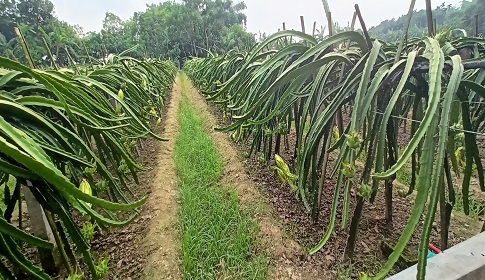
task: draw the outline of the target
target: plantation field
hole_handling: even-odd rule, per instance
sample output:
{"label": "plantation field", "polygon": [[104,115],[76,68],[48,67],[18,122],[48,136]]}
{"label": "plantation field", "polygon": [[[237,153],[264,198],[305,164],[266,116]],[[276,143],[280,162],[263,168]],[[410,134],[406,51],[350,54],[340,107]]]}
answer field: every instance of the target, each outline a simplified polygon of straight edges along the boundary
{"label": "plantation field", "polygon": [[[341,253],[345,248],[347,234],[345,229],[337,229],[328,242],[332,244],[310,257],[306,252],[319,241],[322,232],[314,228],[324,228],[328,224],[331,211],[331,195],[336,182],[329,169],[326,175],[329,179],[328,187],[323,190],[323,200],[318,223],[314,223],[299,200],[286,186],[281,184],[271,167],[275,161],[261,162],[257,156],[244,157],[251,147],[244,143],[233,143],[229,133],[212,131],[216,127],[221,127],[228,124],[220,108],[207,102],[183,74],[177,76],[171,93],[164,104],[167,109],[162,111],[161,117],[164,121],[156,128],[155,132],[175,141],[161,142],[153,139],[142,140],[137,160],[143,167],[138,184],[128,180],[127,185],[135,189],[134,197],[148,195],[149,199],[135,220],[126,227],[96,234],[90,242],[93,258],[109,257],[110,267],[105,277],[112,279],[158,279],[162,277],[168,279],[212,279],[218,275],[230,275],[229,278],[252,279],[352,279],[361,271],[376,273],[383,264],[388,250],[382,248],[383,240],[391,244],[397,240],[408,218],[415,196],[401,198],[397,193],[397,189],[409,185],[410,169],[397,177],[393,202],[399,206],[393,214],[393,226],[387,224],[381,210],[386,207],[383,192],[378,193],[375,203],[366,206],[360,228],[359,249],[351,264],[341,262]],[[235,210],[234,224],[230,228],[242,226],[238,234],[244,233],[247,243],[244,255],[255,259],[247,264],[237,260],[230,263],[234,250],[226,250],[227,245],[208,255],[213,256],[205,260],[203,251],[190,256],[183,252],[194,252],[194,246],[203,246],[204,250],[226,238],[229,232],[223,233],[221,228],[214,228],[214,216],[227,215]],[[457,206],[453,213],[449,242],[451,246],[469,238],[479,231],[481,212],[474,212],[469,218],[463,214],[463,206]],[[200,211],[205,207],[192,205],[196,200],[216,199],[219,195],[234,197],[236,209],[203,210],[199,219],[188,213]],[[403,257],[393,269],[393,273],[405,268],[417,258],[420,225],[411,239]],[[294,126],[281,147],[280,155],[293,169],[295,165],[293,154],[297,134]],[[209,193],[205,199],[200,190],[179,190],[184,181],[196,179],[196,188],[213,185],[223,193]],[[196,229],[190,243],[186,245],[177,240],[185,240],[184,233],[191,230],[183,224],[194,222],[202,227],[207,221],[209,228]],[[185,146],[197,138],[195,145],[206,145],[199,142],[204,138],[211,143],[213,155],[203,154],[197,156],[195,152],[205,148]],[[191,171],[194,162],[205,162],[214,156],[218,157],[216,170],[210,171],[213,167],[201,167],[202,169]],[[186,118],[198,118],[200,135],[194,134],[194,125],[185,128]],[[431,234],[431,243],[440,244],[439,232],[436,228]],[[364,157],[356,163],[356,172],[362,172],[364,165]],[[215,239],[196,240],[210,230],[215,230],[210,236]],[[183,262],[190,262],[201,266],[191,272]],[[355,206],[358,195],[351,192],[350,208]],[[338,158],[338,152],[329,155],[329,162],[333,164]],[[176,217],[187,210],[187,221],[181,221]],[[206,201],[218,207],[228,203],[224,201]],[[24,217],[24,228],[30,229],[28,213]],[[409,136],[402,136],[399,141],[404,146],[408,140]],[[349,124],[349,114],[344,114],[344,125]],[[34,251],[26,250],[26,254],[36,259]],[[481,196],[478,192],[475,199],[480,207]],[[188,136],[180,136],[184,128],[188,129]],[[221,183],[208,183],[200,180],[213,180]],[[478,186],[475,175],[471,186]],[[216,172],[210,177],[206,172]],[[405,135],[403,126],[400,131]],[[191,195],[195,198],[184,198]],[[217,237],[216,233],[225,236]],[[185,113],[194,114],[189,117]],[[189,246],[190,250],[182,247]]]}
{"label": "plantation field", "polygon": [[[409,217],[414,197],[403,198],[398,196],[398,188],[408,187],[410,183],[410,169],[399,174],[394,184],[396,188],[393,199],[394,204],[400,206],[394,210],[392,226],[387,223],[382,210],[385,206],[385,199],[382,192],[378,194],[375,203],[364,208],[365,217],[360,228],[360,237],[358,241],[360,249],[351,265],[340,262],[341,254],[345,249],[347,234],[346,230],[339,229],[328,242],[332,245],[312,256],[299,260],[298,264],[311,271],[314,267],[325,267],[327,271],[333,274],[327,279],[335,279],[338,274],[339,279],[351,279],[357,277],[359,271],[378,271],[389,253],[389,249],[383,249],[384,241],[388,244],[393,244],[398,238]],[[323,193],[325,203],[320,211],[321,220],[315,224],[304,208],[287,188],[280,183],[277,175],[268,165],[258,162],[258,157],[254,156],[248,159],[243,158],[244,168],[250,175],[278,218],[285,230],[307,250],[320,240],[322,232],[314,228],[325,228],[329,221],[331,206],[330,196],[333,192],[336,180],[330,179],[331,171],[326,171],[330,182]],[[477,207],[469,217],[463,213],[463,205],[456,205],[451,220],[449,243],[452,246],[464,241],[480,232],[485,198],[480,190],[477,175],[472,181],[472,188]],[[413,236],[403,258],[393,270],[394,274],[407,267],[416,260],[419,241],[419,225],[418,230]],[[296,139],[296,132],[293,128],[289,135],[288,150],[285,145],[280,154],[286,161],[294,165],[293,155]],[[229,124],[223,121],[222,113],[216,105],[210,105],[210,112],[218,117],[218,123],[220,127]],[[431,244],[440,244],[439,228],[435,226],[431,238]],[[401,127],[399,143],[405,145],[409,140],[409,134]],[[239,153],[244,155],[251,147],[243,143],[236,143]],[[355,207],[357,193],[352,193],[351,207]],[[357,172],[362,172],[363,162],[358,162]],[[337,154],[330,155],[329,162],[335,162]],[[454,178],[455,184],[460,184],[460,178]],[[344,123],[348,123],[348,119],[344,119]],[[337,214],[341,218],[341,212]],[[481,149],[480,154],[485,152]],[[436,224],[440,222],[437,218]]]}
{"label": "plantation field", "polygon": [[[350,24],[344,28],[333,22],[328,1],[322,0],[329,30],[313,25],[313,32],[305,32],[304,17],[300,17],[302,31],[285,29],[269,35],[261,33],[258,41],[246,29],[245,2],[188,0],[153,4],[125,21],[107,12],[100,32],[83,33],[82,28],[58,20],[52,2],[18,0],[1,3],[0,43],[0,279],[70,280],[101,279],[239,280],[384,279],[416,265],[416,280],[427,279],[429,259],[485,231],[485,39],[479,34],[481,17],[475,15],[473,34],[468,19],[458,21],[467,27],[452,29],[434,19],[430,0],[426,0],[426,23],[412,27],[416,0],[411,2],[398,42],[389,42],[370,36],[358,4]],[[426,24],[428,36],[410,38],[410,31]],[[463,12],[482,5],[474,0],[462,3]],[[441,6],[434,11],[454,11],[460,9]]]}

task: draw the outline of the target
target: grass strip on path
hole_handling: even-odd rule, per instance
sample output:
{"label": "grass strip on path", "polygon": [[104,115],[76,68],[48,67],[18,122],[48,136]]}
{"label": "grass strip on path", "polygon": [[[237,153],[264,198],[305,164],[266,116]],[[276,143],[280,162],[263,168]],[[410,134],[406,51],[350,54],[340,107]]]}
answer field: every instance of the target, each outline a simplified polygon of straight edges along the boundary
{"label": "grass strip on path", "polygon": [[184,279],[265,279],[267,268],[267,258],[263,255],[254,252],[254,248],[258,227],[249,214],[241,211],[236,191],[229,186],[220,186],[219,182],[223,169],[223,160],[213,143],[209,135],[204,130],[203,120],[198,115],[187,97],[186,93],[189,82],[184,74],[181,74],[182,90],[183,97],[178,109],[179,133],[176,139],[174,153],[177,176],[179,180],[181,205],[179,219],[182,236],[182,251]]}

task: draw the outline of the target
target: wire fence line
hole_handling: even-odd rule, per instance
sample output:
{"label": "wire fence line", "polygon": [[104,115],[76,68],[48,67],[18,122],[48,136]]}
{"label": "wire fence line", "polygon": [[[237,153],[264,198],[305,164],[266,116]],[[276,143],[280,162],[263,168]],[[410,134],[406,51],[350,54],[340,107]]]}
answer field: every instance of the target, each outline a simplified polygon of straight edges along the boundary
{"label": "wire fence line", "polygon": [[[485,137],[485,133],[474,131],[466,130],[455,127],[445,126],[446,127],[451,130],[466,133],[472,134]],[[409,121],[420,124],[422,121],[409,118],[407,118],[400,116],[392,115],[391,113],[390,117],[397,119],[408,121]],[[384,115],[384,113],[379,111],[371,111],[376,114]],[[352,109],[355,107],[352,105],[350,105],[348,104],[343,106],[348,107]],[[485,102],[476,102],[478,103],[485,104]],[[463,103],[472,103],[466,101]]]}
{"label": "wire fence line", "polygon": [[[477,104],[484,104],[485,106],[485,102],[481,101],[458,101],[461,103]],[[413,97],[417,96],[415,94],[403,93],[400,95],[410,96],[408,97]],[[459,100],[454,100],[457,101]]]}
{"label": "wire fence line", "polygon": [[[479,132],[466,130],[454,127],[446,126],[444,127],[449,127],[447,128],[454,131],[458,131],[460,132],[473,134],[481,136],[485,136],[485,133],[481,133]],[[396,119],[399,119],[413,122],[417,123],[421,123],[422,121],[412,119],[394,115],[390,115],[390,117],[392,117]],[[383,112],[373,111],[373,113],[384,115],[384,113]]]}

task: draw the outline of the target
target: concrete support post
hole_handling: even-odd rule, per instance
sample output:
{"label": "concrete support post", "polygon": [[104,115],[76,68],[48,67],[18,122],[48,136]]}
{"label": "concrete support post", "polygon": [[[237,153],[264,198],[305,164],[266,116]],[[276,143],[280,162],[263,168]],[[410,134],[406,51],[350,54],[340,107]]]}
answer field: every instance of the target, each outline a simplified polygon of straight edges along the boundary
{"label": "concrete support post", "polygon": [[[34,235],[42,239],[47,240],[54,244],[55,242],[53,234],[46,217],[44,211],[42,207],[37,201],[31,191],[29,187],[24,186],[22,190],[26,201],[28,213],[30,218],[32,231],[33,235]],[[46,273],[51,274],[57,272],[54,256],[53,250],[42,248],[38,248],[39,257],[41,262],[42,267]]]}

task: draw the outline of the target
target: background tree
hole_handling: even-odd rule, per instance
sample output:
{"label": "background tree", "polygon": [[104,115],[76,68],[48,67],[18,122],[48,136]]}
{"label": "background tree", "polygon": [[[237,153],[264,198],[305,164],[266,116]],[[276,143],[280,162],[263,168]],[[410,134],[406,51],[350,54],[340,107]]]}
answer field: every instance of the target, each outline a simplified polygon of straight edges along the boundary
{"label": "background tree", "polygon": [[0,56],[2,56],[18,61],[17,57],[19,52],[19,47],[17,39],[15,38],[8,40],[6,38],[3,34],[0,33]]}
{"label": "background tree", "polygon": [[[462,29],[466,31],[469,36],[475,36],[475,15],[479,14],[479,34],[485,35],[485,5],[485,1],[481,0],[474,0],[470,1],[464,0],[460,5],[454,6],[443,3],[434,9],[433,15],[436,20],[438,30],[449,29]],[[386,20],[368,30],[372,35],[386,41],[398,41],[402,34],[407,16],[402,16],[397,19]],[[409,31],[409,37],[421,37],[427,34],[426,10],[419,10],[414,13]]]}
{"label": "background tree", "polygon": [[188,57],[195,56],[206,56],[209,52],[216,53],[222,53],[235,48],[241,50],[249,49],[255,43],[254,36],[246,31],[246,17],[243,12],[246,6],[243,2],[235,2],[228,0],[185,0],[181,3],[170,2],[148,5],[144,12],[137,12],[129,19],[124,21],[118,16],[112,13],[106,13],[100,32],[90,32],[85,34],[80,26],[73,26],[59,20],[53,15],[54,5],[48,0],[0,0],[0,29],[3,33],[7,42],[16,36],[13,32],[14,26],[19,26],[24,34],[34,59],[40,66],[50,66],[51,62],[41,38],[45,38],[58,64],[64,66],[69,64],[69,55],[77,62],[83,63],[87,61],[87,55],[100,59],[104,58],[111,53],[118,53],[137,46],[130,54],[135,57],[158,57],[181,61]]}

